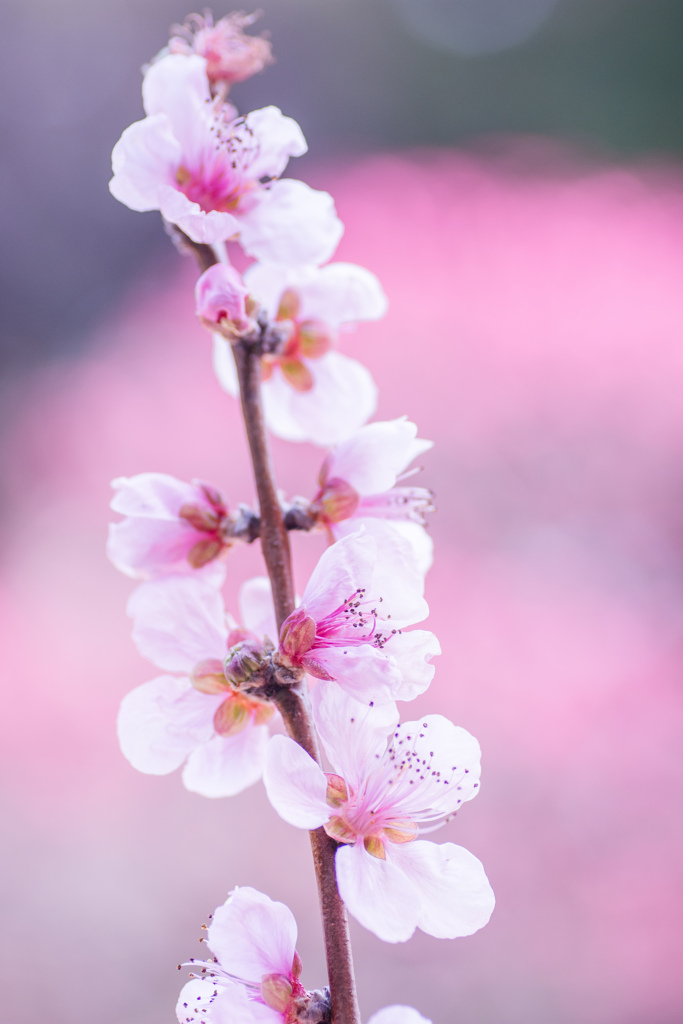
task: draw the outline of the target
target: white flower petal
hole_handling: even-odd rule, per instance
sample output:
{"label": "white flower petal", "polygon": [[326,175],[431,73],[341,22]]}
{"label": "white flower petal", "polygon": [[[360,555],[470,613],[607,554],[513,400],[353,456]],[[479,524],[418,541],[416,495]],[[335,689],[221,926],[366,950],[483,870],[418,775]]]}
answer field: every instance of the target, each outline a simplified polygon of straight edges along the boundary
{"label": "white flower petal", "polygon": [[279,108],[272,105],[249,112],[245,119],[248,127],[258,142],[254,157],[249,164],[249,176],[256,180],[266,177],[277,178],[283,173],[290,157],[297,157],[306,153],[308,148],[300,127],[294,119],[284,116]]}
{"label": "white flower petal", "polygon": [[206,143],[210,118],[209,105],[210,95],[206,69],[206,60],[199,56],[168,55],[150,66],[144,77],[142,87],[143,103],[146,113],[153,116],[163,114],[171,120],[174,135],[182,147],[183,158],[194,163],[194,158],[199,156]]}
{"label": "white flower petal", "polygon": [[213,715],[221,699],[199,693],[194,689],[188,679],[163,676],[154,679],[136,688],[124,697],[118,714],[117,725],[118,736],[123,754],[138,771],[159,775],[167,774],[178,768],[197,745],[206,742],[213,733]]}
{"label": "white flower petal", "polygon": [[343,846],[338,849],[335,858],[337,883],[339,892],[349,911],[361,924],[384,941],[393,943],[407,941],[415,931],[421,910],[419,894],[407,876],[389,860],[381,860],[370,855],[360,842],[352,846]]}
{"label": "white flower petal", "polygon": [[358,362],[333,351],[318,359],[304,361],[314,380],[312,389],[305,392],[297,391],[288,384],[277,365],[272,375],[263,385],[263,400],[268,427],[276,436],[292,441],[307,441],[324,447],[338,443],[365,423],[375,410],[377,401],[377,388],[368,370]]}
{"label": "white flower petal", "polygon": [[402,1005],[392,1005],[384,1008],[376,1013],[369,1019],[368,1024],[432,1024],[431,1021],[425,1018],[414,1008]]}
{"label": "white flower petal", "polygon": [[411,699],[400,696],[404,692],[409,692],[410,686],[404,682],[401,669],[393,658],[383,650],[375,648],[368,644],[357,646],[323,648],[314,652],[316,661],[337,684],[343,690],[356,701],[365,706],[373,704],[384,705],[399,699]]}
{"label": "white flower petal", "polygon": [[128,516],[137,516],[176,521],[182,504],[197,502],[199,495],[196,485],[179,480],[171,475],[160,473],[141,473],[129,478],[119,477],[111,481],[111,485],[115,492],[110,504],[112,510]]}
{"label": "white flower petal", "polygon": [[226,567],[224,557],[215,558],[199,569],[194,569],[188,560],[188,555],[201,536],[188,524],[180,520],[172,522],[141,517],[130,517],[119,523],[109,525],[107,548],[107,556],[115,567],[132,578],[147,580],[162,576],[185,575],[197,575],[215,588],[221,586],[225,578]]}
{"label": "white flower petal", "polygon": [[327,548],[319,560],[308,581],[301,602],[311,616],[318,621],[339,607],[346,600],[353,596],[357,588],[369,588],[372,578],[377,557],[377,546],[373,537],[366,533],[357,532]]}
{"label": "white flower petal", "polygon": [[451,843],[439,845],[426,841],[416,841],[399,846],[388,845],[387,855],[412,881],[421,901],[417,924],[425,932],[438,938],[454,938],[472,934],[488,922],[496,900],[481,863],[470,851]]}
{"label": "white flower petal", "polygon": [[411,546],[399,532],[386,529],[384,521],[374,519],[365,521],[364,533],[375,541],[377,552],[377,559],[371,585],[371,593],[383,599],[378,608],[379,616],[389,628],[400,628],[422,621],[429,613],[428,605],[423,596],[424,588],[424,575],[418,570]]}
{"label": "white flower petal", "polygon": [[388,738],[393,732],[399,720],[398,710],[394,703],[370,708],[357,702],[333,682],[322,681],[312,690],[311,699],[317,731],[325,751],[335,770],[353,786],[357,786],[375,766],[378,760],[386,751]]}
{"label": "white flower petal", "polygon": [[330,809],[326,801],[327,781],[324,774],[315,762],[302,747],[289,737],[274,735],[269,741],[263,778],[268,797],[273,807],[284,820],[296,827],[312,830],[319,827],[329,821]]}
{"label": "white flower petal", "polygon": [[200,243],[211,244],[228,239],[238,232],[240,227],[240,220],[232,214],[215,210],[204,212],[199,204],[191,200],[177,188],[170,184],[162,184],[159,188],[159,209],[166,220],[177,225],[193,240]]}
{"label": "white flower petal", "polygon": [[334,327],[359,321],[379,319],[386,312],[387,300],[375,275],[361,266],[347,263],[333,263],[321,268],[316,266],[289,266],[265,262],[254,264],[245,271],[244,279],[251,292],[266,309],[271,319],[277,313],[283,291],[290,288],[297,290],[301,301],[300,319],[318,319]]}
{"label": "white flower petal", "polygon": [[[415,571],[423,576],[429,571],[433,562],[433,541],[428,531],[420,523],[401,520],[393,520],[388,525],[402,537],[410,547],[414,558]],[[358,521],[367,525],[367,519],[363,518]]]}
{"label": "white flower petal", "polygon": [[[417,435],[417,426],[403,417],[392,421],[371,423],[363,427],[336,448],[330,455],[328,476],[343,478],[361,495],[379,494],[395,486],[398,475],[404,471],[412,457],[412,447]],[[424,442],[430,447],[432,442]]]}
{"label": "white flower petal", "polygon": [[260,985],[263,975],[280,973],[286,977],[291,973],[297,938],[297,928],[294,916],[287,906],[273,900],[251,887],[236,887],[225,903],[214,912],[207,938],[209,947],[227,971],[245,981]]}
{"label": "white flower petal", "polygon": [[426,529],[418,523],[399,519],[383,519],[379,517],[361,515],[333,524],[332,531],[336,539],[346,536],[361,529],[376,537],[382,534],[388,534],[391,539],[390,544],[405,542],[404,551],[404,560],[409,569],[416,588],[421,594],[424,584],[416,582],[424,579],[433,562],[433,541]]}
{"label": "white flower petal", "polygon": [[282,1024],[282,1014],[262,1004],[250,999],[244,986],[226,982],[223,978],[218,986],[210,979],[197,978],[189,982],[182,990],[176,1008],[179,1024]]}
{"label": "white flower petal", "polygon": [[387,311],[387,299],[376,276],[364,267],[351,263],[335,262],[320,268],[312,268],[307,278],[298,287],[301,299],[301,319],[319,319],[334,327],[346,324],[380,319]]}
{"label": "white flower petal", "polygon": [[[414,787],[413,805],[419,800],[421,809],[430,808],[444,815],[456,810],[465,802],[477,795],[479,788],[481,751],[477,740],[466,730],[454,724],[441,715],[428,715],[415,721],[402,722],[395,731],[394,739],[407,739],[415,755],[413,763],[425,761],[428,766],[424,780]],[[410,817],[410,808],[406,808],[406,812]]]}
{"label": "white flower petal", "polygon": [[212,585],[194,577],[168,577],[143,583],[134,591],[128,602],[127,612],[133,619],[133,639],[141,653],[164,670],[191,673],[197,662],[210,658],[223,659],[226,653],[227,628],[221,595]]}
{"label": "white flower petal", "polygon": [[435,672],[435,666],[431,664],[431,659],[441,653],[441,647],[434,634],[425,630],[410,630],[398,633],[387,641],[383,650],[386,655],[390,657],[397,668],[400,676],[400,682],[395,686],[393,700],[409,701],[425,692],[432,680]]}
{"label": "white flower petal", "polygon": [[233,985],[221,989],[210,1012],[210,1016],[203,1014],[198,1018],[196,1024],[283,1024],[283,1015],[265,1004],[249,998],[245,988],[239,985]]}
{"label": "white flower petal", "polygon": [[235,364],[230,343],[220,335],[213,334],[213,367],[220,386],[233,397],[239,397],[239,386]]}
{"label": "white flower petal", "polygon": [[240,612],[240,620],[243,626],[261,638],[267,636],[276,644],[278,639],[278,632],[276,623],[270,582],[267,577],[259,576],[245,582],[240,589],[238,601]]}
{"label": "white flower petal", "polygon": [[333,199],[328,193],[315,190],[295,179],[281,179],[254,195],[250,207],[238,213],[241,227],[240,241],[246,252],[260,260],[273,263],[306,264],[318,264],[328,260],[336,248],[343,233],[343,226],[336,214]]}
{"label": "white flower petal", "polygon": [[226,737],[214,735],[206,744],[197,747],[190,755],[183,771],[183,783],[188,790],[209,798],[219,798],[235,795],[259,781],[262,776],[269,734],[267,726],[255,726],[251,723],[236,735]]}
{"label": "white flower petal", "polygon": [[208,979],[195,978],[186,983],[182,989],[176,1007],[176,1014],[180,1024],[194,1024],[200,1020],[207,1020],[207,1024],[213,1024],[214,1019],[211,1013],[212,1004],[214,1000],[215,985]]}
{"label": "white flower petal", "polygon": [[173,177],[182,157],[181,147],[174,135],[170,121],[165,114],[158,114],[128,126],[112,151],[112,167],[114,174],[109,184],[111,195],[131,209],[140,212],[159,208],[160,188]]}

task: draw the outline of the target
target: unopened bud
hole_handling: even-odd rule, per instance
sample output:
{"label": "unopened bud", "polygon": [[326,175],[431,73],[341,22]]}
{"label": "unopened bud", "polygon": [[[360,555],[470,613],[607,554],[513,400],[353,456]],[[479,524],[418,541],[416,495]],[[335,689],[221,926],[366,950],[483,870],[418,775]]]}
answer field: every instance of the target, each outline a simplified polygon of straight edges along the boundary
{"label": "unopened bud", "polygon": [[231,647],[223,664],[225,676],[230,684],[238,689],[245,683],[249,682],[258,673],[263,669],[266,653],[263,643],[254,637],[243,640]]}
{"label": "unopened bud", "polygon": [[206,659],[199,662],[194,668],[190,677],[193,687],[202,693],[214,695],[226,691],[228,684],[224,673],[222,661],[215,659]]}
{"label": "unopened bud", "polygon": [[330,773],[326,773],[327,785],[326,801],[330,806],[338,808],[348,800],[348,789],[345,781],[341,776]]}
{"label": "unopened bud", "polygon": [[214,24],[210,12],[204,11],[204,17],[192,14],[183,25],[175,25],[172,30],[176,33],[169,41],[170,53],[189,55],[196,52],[207,60],[206,72],[210,82],[230,84],[243,81],[261,70],[273,61],[270,41],[260,36],[247,35],[243,30],[256,20],[258,14],[249,15],[239,12],[227,15]]}
{"label": "unopened bud", "polygon": [[228,330],[238,335],[247,331],[253,327],[253,322],[248,318],[246,302],[249,293],[239,273],[230,265],[218,262],[201,275],[195,287],[196,313],[203,320],[215,325],[224,324]]}
{"label": "unopened bud", "polygon": [[293,988],[289,980],[286,976],[279,974],[271,974],[263,976],[261,983],[261,994],[265,1004],[280,1013],[285,1014],[289,1008],[292,997]]}
{"label": "unopened bud", "polygon": [[280,636],[280,651],[292,664],[299,664],[301,660],[313,645],[316,633],[316,621],[308,615],[304,607],[296,608],[285,621],[282,626]]}

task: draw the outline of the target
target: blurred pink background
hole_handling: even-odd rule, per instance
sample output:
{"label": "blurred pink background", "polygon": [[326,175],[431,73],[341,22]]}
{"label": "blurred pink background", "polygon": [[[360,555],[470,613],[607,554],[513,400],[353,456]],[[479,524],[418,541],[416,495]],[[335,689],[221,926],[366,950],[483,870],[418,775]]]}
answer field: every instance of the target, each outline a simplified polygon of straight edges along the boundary
{"label": "blurred pink background", "polygon": [[[591,165],[570,149],[538,139],[521,139],[470,152],[417,151],[314,167],[308,180],[333,192],[347,229],[337,257],[363,263],[379,275],[391,301],[388,318],[345,338],[344,350],[367,363],[380,386],[379,419],[407,413],[436,444],[419,482],[434,488],[436,561],[427,583],[430,621],[444,648],[434,683],[417,707],[446,714],[478,736],[484,750],[482,794],[435,838],[462,843],[483,859],[499,901],[490,926],[471,938],[445,943],[420,934],[406,945],[389,946],[353,925],[363,1017],[389,1002],[409,1002],[437,1024],[673,1024],[683,1018],[681,761],[683,618],[683,174],[660,163]],[[199,926],[235,884],[250,884],[287,903],[298,917],[305,983],[323,983],[319,922],[306,836],[279,821],[258,785],[235,799],[212,802],[183,791],[178,774],[161,779],[136,774],[119,753],[113,725],[119,701],[128,690],[156,673],[134,650],[123,605],[133,585],[105,561],[110,478],[151,470],[211,480],[234,502],[254,497],[238,411],[212,377],[209,340],[192,315],[193,266],[180,258],[132,287],[121,309],[100,326],[87,353],[33,372],[7,433],[1,472],[12,506],[5,523],[0,601],[6,686],[0,725],[3,764],[2,821],[6,847],[2,886],[3,1019],[16,1024],[170,1022],[181,980],[174,965],[198,952]],[[289,495],[313,493],[319,450],[276,442],[279,482]],[[258,547],[233,554],[225,592],[232,607],[240,581],[261,570]],[[321,550],[321,538],[297,535],[294,544],[299,591]]]}

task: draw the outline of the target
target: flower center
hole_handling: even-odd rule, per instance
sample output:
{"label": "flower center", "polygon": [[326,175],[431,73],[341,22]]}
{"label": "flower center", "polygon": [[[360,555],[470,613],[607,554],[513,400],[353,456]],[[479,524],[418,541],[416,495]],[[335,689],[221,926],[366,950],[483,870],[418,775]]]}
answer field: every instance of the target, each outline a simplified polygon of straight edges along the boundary
{"label": "flower center", "polygon": [[408,817],[397,815],[391,806],[384,806],[377,793],[376,803],[368,802],[368,794],[354,794],[340,776],[328,774],[327,801],[330,806],[338,810],[338,814],[333,815],[324,827],[327,834],[342,844],[353,844],[362,839],[367,852],[379,859],[386,859],[385,843],[390,842],[396,844],[402,844],[414,840],[418,834],[418,825]]}
{"label": "flower center", "polygon": [[176,170],[175,183],[179,190],[191,201],[197,203],[204,212],[233,212],[248,193],[266,183],[255,180],[249,175],[249,168],[258,150],[258,144],[246,119],[240,118],[231,122],[226,121],[219,105],[213,109],[212,123],[210,129],[213,144],[207,144],[192,165],[182,163]]}
{"label": "flower center", "polygon": [[314,385],[314,378],[309,368],[304,361],[319,359],[329,351],[336,339],[336,332],[326,323],[317,319],[300,317],[301,299],[296,289],[288,288],[283,292],[275,320],[281,324],[287,324],[290,329],[288,338],[281,352],[264,355],[262,359],[262,379],[267,380],[271,377],[275,366],[279,366],[287,383],[296,390],[302,392],[310,391]]}

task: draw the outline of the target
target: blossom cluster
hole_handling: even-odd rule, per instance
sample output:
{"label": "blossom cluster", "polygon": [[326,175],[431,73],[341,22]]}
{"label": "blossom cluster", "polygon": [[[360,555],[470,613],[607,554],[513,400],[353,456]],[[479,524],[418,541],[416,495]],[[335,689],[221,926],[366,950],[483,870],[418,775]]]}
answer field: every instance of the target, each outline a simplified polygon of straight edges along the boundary
{"label": "blossom cluster", "polygon": [[[259,509],[230,504],[215,485],[151,471],[116,480],[112,508],[124,518],[110,527],[108,555],[116,567],[139,582],[128,603],[135,644],[162,673],[126,695],[117,726],[123,754],[141,772],[163,775],[181,767],[185,787],[212,799],[231,796],[263,780],[270,803],[294,827],[323,830],[335,841],[337,888],[352,916],[386,942],[407,941],[417,928],[441,939],[469,935],[489,921],[494,897],[480,861],[463,847],[421,838],[450,820],[479,791],[480,748],[471,734],[437,714],[402,722],[397,705],[427,691],[441,646],[432,632],[417,627],[429,614],[423,591],[433,552],[424,517],[432,510],[431,492],[408,484],[414,461],[431,448],[407,418],[368,423],[376,408],[377,389],[366,367],[336,350],[344,330],[384,315],[387,302],[377,278],[363,266],[331,261],[343,230],[331,197],[283,174],[290,159],[308,149],[299,125],[273,105],[238,116],[228,90],[272,60],[268,40],[244,32],[254,17],[235,13],[214,23],[209,14],[189,18],[144,73],[142,93],[146,117],[126,129],[113,151],[112,195],[134,210],[158,210],[189,248],[210,246],[216,261],[196,281],[196,315],[213,337],[213,364],[220,387],[239,398],[236,350],[246,344],[259,353],[264,421],[275,436],[327,448],[309,498],[280,499],[286,527],[323,534],[329,543],[293,611],[277,625],[269,579],[257,576],[241,586],[238,620],[226,611],[221,593],[234,544],[256,541],[262,527]],[[216,1024],[304,1020],[316,995],[302,988],[294,919],[287,908],[250,888],[240,888],[217,910],[207,935],[214,959],[193,966],[201,972],[184,987],[178,1006],[178,1021]],[[268,679],[301,681],[306,676],[311,687],[312,720],[332,771],[326,772],[283,728]],[[418,1024],[425,1019],[411,1008],[395,1006],[376,1013],[370,1024]],[[227,242],[238,243],[252,262],[242,275],[228,260]]]}

